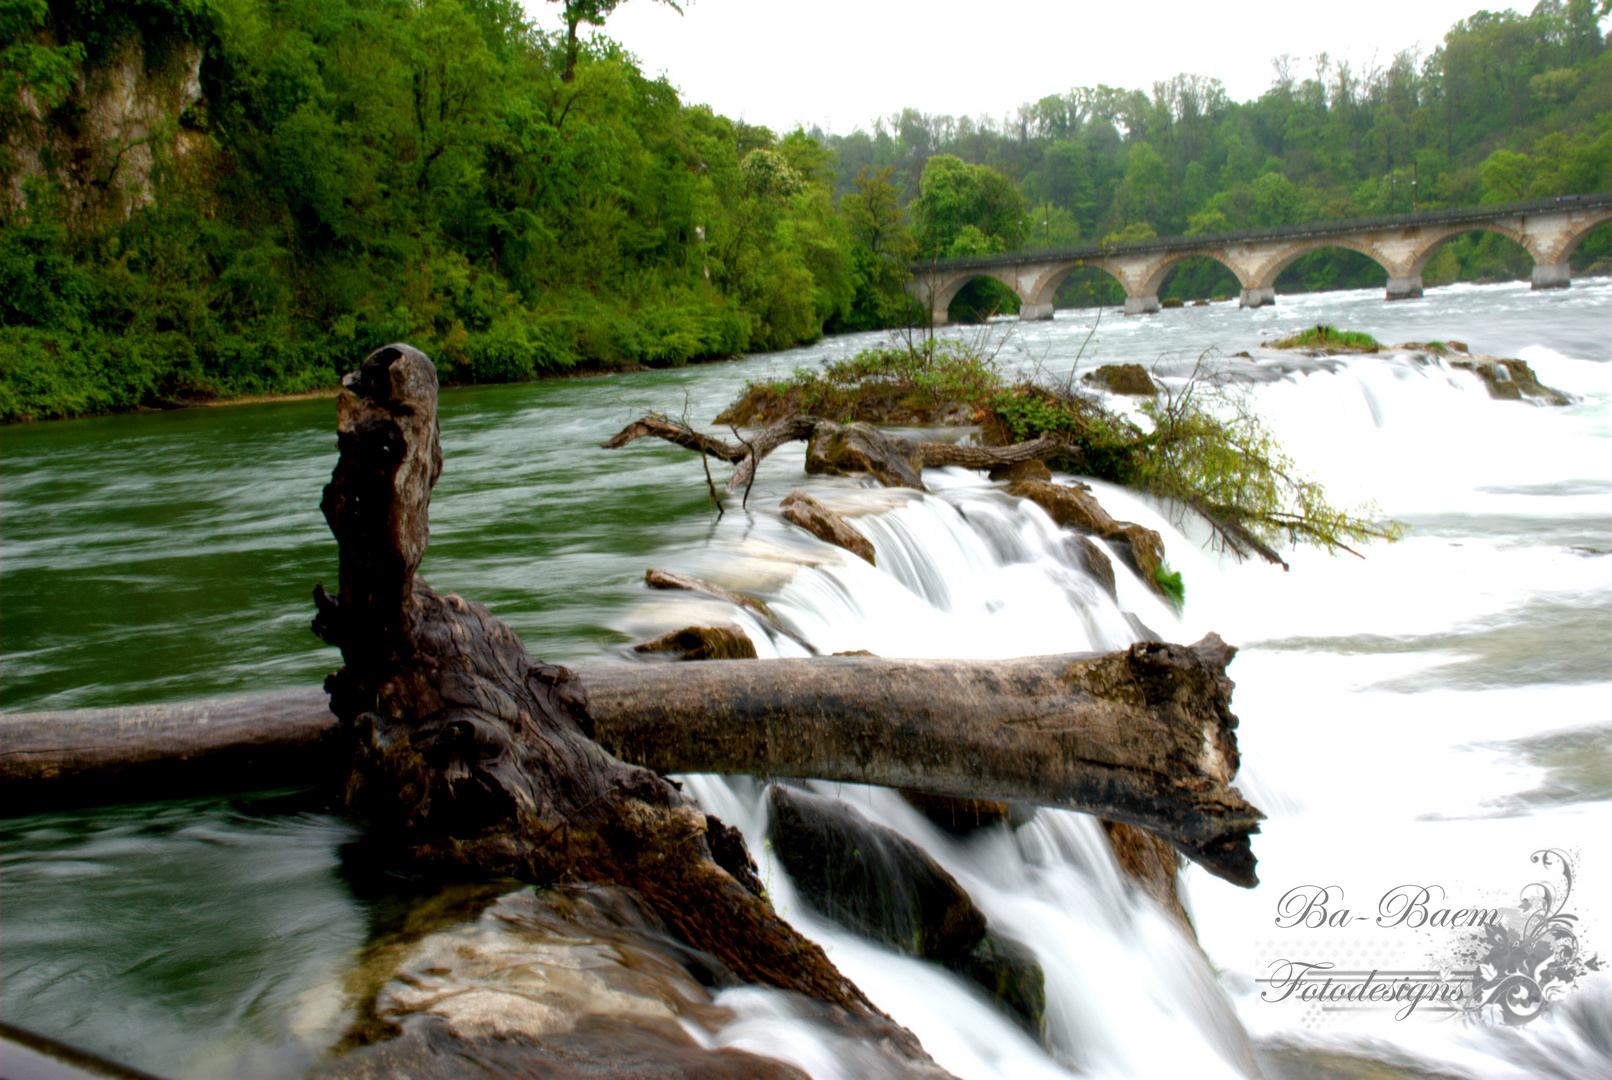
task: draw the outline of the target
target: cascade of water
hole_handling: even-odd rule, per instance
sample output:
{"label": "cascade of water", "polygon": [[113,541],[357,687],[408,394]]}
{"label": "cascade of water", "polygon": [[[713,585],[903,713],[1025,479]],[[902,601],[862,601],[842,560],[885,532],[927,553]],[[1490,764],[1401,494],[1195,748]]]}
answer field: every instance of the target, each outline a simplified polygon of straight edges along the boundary
{"label": "cascade of water", "polygon": [[[1263,863],[1294,882],[1360,855],[1362,822],[1378,836],[1440,820],[1438,872],[1474,871],[1497,835],[1491,806],[1496,793],[1529,791],[1543,774],[1497,748],[1505,737],[1581,724],[1593,715],[1605,683],[1493,691],[1494,671],[1474,685],[1440,685],[1441,662],[1463,654],[1461,635],[1420,643],[1451,623],[1505,620],[1508,607],[1557,590],[1578,592],[1579,610],[1612,592],[1605,548],[1572,554],[1536,537],[1543,530],[1559,543],[1587,520],[1605,522],[1610,504],[1605,461],[1583,461],[1585,439],[1604,438],[1608,371],[1538,349],[1529,356],[1547,380],[1588,400],[1563,411],[1492,401],[1479,380],[1432,357],[1393,353],[1298,365],[1275,358],[1249,364],[1256,410],[1344,502],[1368,497],[1417,526],[1411,540],[1370,552],[1369,577],[1354,560],[1298,551],[1292,572],[1235,564],[1205,547],[1206,531],[1123,489],[1094,485],[1110,513],[1161,530],[1169,560],[1187,579],[1189,606],[1179,615],[1116,560],[1113,597],[1085,571],[1079,554],[1040,510],[959,469],[927,474],[932,494],[836,490],[829,498],[875,544],[877,569],[849,556],[801,568],[768,598],[772,613],[822,651],[865,648],[885,656],[1000,656],[1124,647],[1143,626],[1167,639],[1190,640],[1212,628],[1251,645],[1232,673],[1247,684],[1236,704],[1245,717],[1243,786],[1274,818],[1259,844]],[[1015,831],[1003,825],[961,840],[940,831],[890,791],[815,784],[920,845],[963,884],[995,929],[1031,945],[1047,977],[1047,1047],[1037,1047],[958,976],[860,940],[805,906],[766,845],[766,800],[755,782],[689,777],[690,788],[710,810],[741,825],[780,905],[879,1005],[916,1032],[940,1063],[963,1076],[1252,1074],[1255,1064],[1244,1023],[1273,1046],[1356,1045],[1290,1028],[1260,1010],[1247,946],[1266,907],[1192,869],[1182,877],[1211,955],[1237,969],[1219,982],[1202,954],[1154,903],[1125,881],[1093,820],[1045,809]],[[803,1035],[777,998],[748,990],[724,999],[742,1018],[711,1038],[723,1045],[814,1048],[785,1056],[817,1076],[859,1071],[854,1051]],[[1482,1030],[1394,1028],[1368,1029],[1399,1048],[1378,1056],[1490,1072],[1539,1066],[1540,1054]],[[1593,1023],[1575,1013],[1553,1022],[1550,1038],[1572,1061],[1603,1061]],[[1566,806],[1552,815],[1553,836],[1587,839],[1585,816]],[[1329,807],[1353,799],[1363,775],[1375,776],[1373,800],[1341,817]],[[1544,696],[1558,708],[1519,728],[1516,710]],[[1298,732],[1277,722],[1301,705],[1307,721]],[[1416,722],[1427,713],[1462,717],[1461,725]],[[1323,734],[1343,726],[1356,737],[1333,741]],[[1406,845],[1389,862],[1423,857]],[[1370,637],[1339,649],[1339,634]],[[1487,437],[1498,422],[1509,437]]]}

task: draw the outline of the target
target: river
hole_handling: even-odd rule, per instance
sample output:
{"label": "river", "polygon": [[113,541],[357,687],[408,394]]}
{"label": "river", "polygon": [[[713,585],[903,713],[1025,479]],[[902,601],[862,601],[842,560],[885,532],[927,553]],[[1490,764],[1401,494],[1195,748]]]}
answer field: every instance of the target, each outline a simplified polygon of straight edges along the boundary
{"label": "river", "polygon": [[[1545,881],[1586,956],[1610,954],[1612,750],[1612,282],[1599,278],[1546,294],[1522,284],[1450,287],[1392,305],[1373,292],[1314,293],[1250,312],[1225,303],[1132,319],[1063,311],[1050,323],[990,327],[1001,365],[1056,374],[1130,360],[1179,376],[1207,352],[1235,366],[1290,454],[1343,504],[1371,499],[1409,535],[1353,556],[1293,550],[1291,572],[1213,552],[1202,530],[1123,490],[1094,485],[1109,512],[1159,529],[1187,593],[1179,614],[1119,568],[1117,603],[1090,584],[1045,516],[965,470],[927,471],[928,496],[804,474],[798,449],[768,458],[748,502],[715,515],[693,456],[649,440],[612,452],[596,446],[645,408],[708,423],[745,383],[850,354],[880,340],[864,334],[730,363],[585,379],[445,390],[440,404],[446,466],[434,498],[425,579],[488,604],[543,659],[565,663],[619,658],[626,643],[693,622],[740,621],[767,655],[802,652],[715,602],[644,589],[649,566],[694,573],[755,596],[815,648],[906,655],[1010,656],[1124,646],[1139,621],[1167,640],[1192,641],[1212,629],[1233,644],[1243,792],[1270,817],[1254,842],[1263,884],[1244,891],[1189,866],[1180,878],[1203,952],[1122,878],[1090,818],[1043,810],[1027,825],[951,837],[887,791],[821,788],[921,844],[967,888],[993,925],[1032,948],[1047,978],[1046,1039],[1038,1045],[953,975],[864,941],[813,915],[767,849],[764,801],[752,780],[688,779],[706,808],[745,829],[776,904],[957,1076],[1608,1076],[1608,978],[1563,967],[1537,975],[1557,1004],[1528,1023],[1480,1023],[1460,1012],[1309,998],[1278,977],[1292,961],[1434,985],[1495,955],[1458,956],[1468,941],[1435,912],[1488,909],[1523,927]],[[308,632],[314,582],[335,583],[335,549],[316,507],[334,460],[332,402],[312,400],[8,427],[0,476],[3,706],[8,711],[167,701],[313,685],[339,661]],[[292,797],[167,803],[0,821],[0,1013],[6,1021],[165,1076],[292,1075],[319,1068],[348,1027],[358,957],[412,900],[354,870],[354,833],[339,819]],[[728,990],[683,1027],[697,1042],[773,1055],[818,1076],[874,1075],[884,1066],[769,991]],[[1366,331],[1387,342],[1460,339],[1481,353],[1527,359],[1543,382],[1575,395],[1565,409],[1491,399],[1476,377],[1403,352],[1297,362],[1258,343],[1316,322]],[[845,513],[876,544],[877,570],[783,523],[777,503],[798,485]],[[1389,917],[1399,887],[1426,889],[1426,923]]]}

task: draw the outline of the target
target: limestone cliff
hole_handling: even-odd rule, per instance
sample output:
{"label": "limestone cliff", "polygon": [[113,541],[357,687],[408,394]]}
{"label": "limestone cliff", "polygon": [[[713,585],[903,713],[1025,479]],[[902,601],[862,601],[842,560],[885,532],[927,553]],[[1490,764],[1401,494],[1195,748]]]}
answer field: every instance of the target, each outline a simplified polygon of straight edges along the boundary
{"label": "limestone cliff", "polygon": [[[23,85],[11,110],[13,122],[0,132],[5,152],[0,158],[6,211],[24,211],[39,181],[58,185],[66,200],[70,222],[77,226],[127,219],[135,210],[152,202],[158,185],[177,166],[211,147],[211,138],[191,125],[203,94],[200,74],[205,52],[197,43],[175,42],[153,56],[138,36],[131,36],[97,62],[77,61],[64,94],[44,94]],[[40,44],[52,49],[56,43],[42,39]]]}

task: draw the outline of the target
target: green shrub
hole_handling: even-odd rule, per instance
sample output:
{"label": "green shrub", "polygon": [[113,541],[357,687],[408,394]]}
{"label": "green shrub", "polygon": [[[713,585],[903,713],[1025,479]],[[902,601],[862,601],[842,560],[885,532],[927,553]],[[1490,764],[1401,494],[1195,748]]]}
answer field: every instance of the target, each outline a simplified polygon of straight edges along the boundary
{"label": "green shrub", "polygon": [[1339,330],[1331,325],[1320,324],[1271,343],[1269,347],[1281,349],[1308,348],[1366,352],[1377,352],[1381,346],[1372,336],[1361,332]]}

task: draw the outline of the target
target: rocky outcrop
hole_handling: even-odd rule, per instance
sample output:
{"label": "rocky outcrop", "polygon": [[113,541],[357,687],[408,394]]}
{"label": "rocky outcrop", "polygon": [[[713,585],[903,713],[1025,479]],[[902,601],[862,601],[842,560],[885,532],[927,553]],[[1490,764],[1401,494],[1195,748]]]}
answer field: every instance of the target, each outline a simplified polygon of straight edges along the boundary
{"label": "rocky outcrop", "polygon": [[1161,537],[1157,532],[1135,523],[1113,519],[1101,506],[1087,485],[1062,485],[1041,481],[1030,480],[1010,485],[1008,493],[1036,502],[1059,526],[1068,526],[1113,542],[1144,582],[1163,595],[1155,574],[1163,564],[1164,552]]}
{"label": "rocky outcrop", "polygon": [[1082,380],[1089,384],[1101,387],[1112,393],[1121,395],[1150,397],[1156,395],[1160,388],[1140,364],[1129,363],[1116,365],[1104,365],[1084,375]]}
{"label": "rocky outcrop", "polygon": [[1451,368],[1473,372],[1483,381],[1491,397],[1500,400],[1528,400],[1541,405],[1565,406],[1574,402],[1573,396],[1542,384],[1526,362],[1516,358],[1501,358],[1472,354],[1466,342],[1452,341],[1406,342],[1393,346],[1393,350],[1417,353],[1429,353],[1442,358]]}
{"label": "rocky outcrop", "polygon": [[1485,384],[1491,397],[1501,400],[1528,400],[1540,405],[1563,406],[1573,403],[1571,395],[1542,384],[1527,363],[1519,359],[1508,359],[1480,356],[1464,359],[1451,357],[1448,362],[1452,368],[1474,372]]}
{"label": "rocky outcrop", "polygon": [[801,488],[795,488],[781,503],[782,516],[787,520],[805,529],[820,539],[849,551],[871,564],[875,564],[875,554],[872,542],[855,530],[842,518]]}
{"label": "rocky outcrop", "polygon": [[640,653],[676,653],[679,660],[755,659],[758,655],[754,644],[749,637],[736,627],[730,626],[721,627],[689,626],[635,645],[634,651]]}

